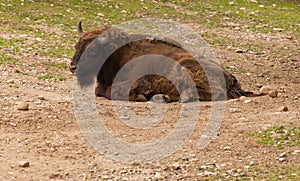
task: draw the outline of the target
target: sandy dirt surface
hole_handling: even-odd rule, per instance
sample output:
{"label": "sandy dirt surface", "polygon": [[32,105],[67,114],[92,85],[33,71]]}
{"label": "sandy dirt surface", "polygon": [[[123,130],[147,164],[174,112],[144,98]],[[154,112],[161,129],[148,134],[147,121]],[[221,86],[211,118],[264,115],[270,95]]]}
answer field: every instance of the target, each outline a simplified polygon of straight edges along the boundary
{"label": "sandy dirt surface", "polygon": [[[300,94],[299,90],[300,78],[300,57],[293,56],[300,44],[299,38],[283,32],[265,34],[261,33],[235,31],[228,28],[220,30],[203,30],[198,33],[217,34],[220,40],[225,37],[233,40],[239,45],[249,45],[262,47],[256,51],[240,46],[240,50],[211,44],[222,65],[241,70],[233,73],[241,83],[243,88],[250,91],[258,92],[261,86],[270,86],[279,93],[275,99],[268,96],[227,100],[225,112],[218,136],[205,149],[199,149],[198,144],[202,133],[208,120],[211,109],[211,102],[200,102],[201,110],[194,130],[190,138],[173,154],[163,159],[149,163],[124,163],[107,158],[91,146],[83,135],[73,113],[73,101],[72,96],[73,78],[70,71],[41,64],[42,61],[54,61],[68,64],[70,60],[66,58],[52,60],[32,54],[25,54],[17,59],[21,60],[13,64],[6,64],[0,65],[1,76],[0,111],[0,180],[118,180],[194,180],[215,179],[219,177],[223,180],[242,178],[252,180],[256,176],[267,174],[274,167],[300,165],[299,146],[287,146],[282,149],[258,144],[255,137],[248,134],[252,132],[259,132],[273,126],[300,127]],[[178,119],[180,103],[169,103],[165,119],[152,128],[143,130],[131,128],[118,119],[112,109],[110,101],[103,98],[97,98],[97,109],[106,126],[115,136],[124,141],[134,143],[147,143],[161,139],[173,129]],[[149,103],[131,103],[131,109],[138,115],[145,116],[149,114]],[[66,80],[53,82],[37,78],[41,74],[55,72],[64,76]],[[29,111],[17,110],[19,102],[25,102],[29,104]],[[284,111],[278,110],[283,106],[287,106],[288,110]],[[20,165],[22,161],[28,161],[29,165]],[[210,37],[203,38],[210,43]],[[195,24],[193,29],[199,29]],[[267,169],[266,165],[272,168]]]}

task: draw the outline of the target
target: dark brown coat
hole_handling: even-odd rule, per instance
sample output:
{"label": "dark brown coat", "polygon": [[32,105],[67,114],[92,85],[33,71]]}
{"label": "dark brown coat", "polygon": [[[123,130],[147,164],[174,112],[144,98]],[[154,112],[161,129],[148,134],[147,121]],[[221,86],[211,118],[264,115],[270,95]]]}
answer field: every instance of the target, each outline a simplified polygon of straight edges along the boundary
{"label": "dark brown coat", "polygon": [[[97,74],[97,86],[94,93],[98,96],[103,96],[109,98],[124,100],[128,99],[126,92],[126,86],[131,80],[134,75],[139,75],[145,71],[152,69],[159,70],[163,75],[146,75],[137,80],[131,85],[129,95],[129,100],[136,101],[143,101],[151,99],[151,97],[157,94],[162,94],[168,96],[168,101],[172,102],[181,100],[183,102],[192,100],[196,98],[205,101],[235,98],[253,94],[250,92],[246,92],[242,90],[236,78],[229,72],[216,63],[203,57],[197,61],[191,54],[187,52],[175,41],[168,39],[161,39],[144,35],[128,35],[120,30],[115,28],[105,30],[104,28],[96,30],[89,31],[85,33],[82,32],[81,24],[79,24],[79,32],[81,36],[75,47],[76,51],[70,66],[71,71],[75,72],[76,67],[78,70],[79,60],[83,61],[81,57],[86,49],[90,49],[89,52],[99,52],[99,54],[107,54],[108,57],[101,69]],[[124,72],[120,80],[114,83],[114,89],[112,89],[112,85],[115,78],[120,69],[127,63],[141,56],[150,54],[161,55],[163,56],[154,56],[156,62],[154,65],[150,57],[143,58],[143,65],[135,65]],[[191,89],[192,84],[182,75],[185,69],[194,81],[196,86],[195,89]],[[106,31],[105,43],[96,43],[93,41],[102,34]],[[102,66],[97,64],[86,63],[79,67],[88,71],[87,67]],[[185,68],[182,68],[176,63],[171,64],[165,60],[169,58],[177,62]],[[84,85],[86,81],[78,82]],[[171,83],[170,78],[175,82]],[[76,73],[77,76],[82,74]],[[209,79],[207,75],[211,75]],[[109,41],[106,41],[108,37]]]}

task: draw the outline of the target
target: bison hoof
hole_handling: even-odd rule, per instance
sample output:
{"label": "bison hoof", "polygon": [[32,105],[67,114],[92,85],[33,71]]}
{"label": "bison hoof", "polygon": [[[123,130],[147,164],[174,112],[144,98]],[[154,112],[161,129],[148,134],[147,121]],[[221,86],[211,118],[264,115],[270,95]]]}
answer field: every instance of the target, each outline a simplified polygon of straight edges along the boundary
{"label": "bison hoof", "polygon": [[144,102],[148,101],[144,95],[140,94],[139,93],[136,97],[135,101]]}
{"label": "bison hoof", "polygon": [[170,97],[168,95],[162,94],[158,94],[154,95],[151,99],[152,102],[159,103],[166,103],[171,102]]}

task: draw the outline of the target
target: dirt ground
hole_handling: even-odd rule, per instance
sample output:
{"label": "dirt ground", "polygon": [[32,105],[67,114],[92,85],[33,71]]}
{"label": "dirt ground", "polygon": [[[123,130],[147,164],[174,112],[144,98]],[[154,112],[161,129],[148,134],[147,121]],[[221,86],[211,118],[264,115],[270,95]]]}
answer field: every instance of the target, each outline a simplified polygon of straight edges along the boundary
{"label": "dirt ground", "polygon": [[[124,163],[107,158],[91,146],[84,137],[77,123],[73,113],[73,101],[72,97],[73,77],[69,71],[42,64],[40,62],[49,60],[34,54],[24,54],[17,63],[0,65],[1,76],[0,113],[0,180],[118,180],[193,180],[216,179],[227,180],[246,179],[250,180],[260,175],[270,174],[265,165],[276,168],[282,166],[300,166],[299,147],[287,147],[280,149],[258,144],[255,137],[249,135],[250,132],[258,132],[274,126],[295,127],[300,127],[300,94],[299,90],[300,78],[300,57],[294,56],[300,45],[300,38],[284,32],[262,34],[264,33],[244,32],[228,28],[213,31],[202,29],[199,33],[208,35],[205,39],[210,43],[223,66],[233,66],[240,71],[233,72],[240,82],[245,90],[257,92],[261,86],[270,86],[279,92],[275,99],[268,96],[227,100],[226,109],[218,136],[205,149],[199,149],[197,145],[211,110],[211,103],[207,102],[201,103],[201,111],[197,125],[190,139],[179,148],[177,152],[166,158],[150,163]],[[111,102],[103,98],[97,98],[97,106],[99,113],[108,129],[119,138],[129,142],[140,143],[148,143],[164,137],[174,127],[180,106],[178,103],[171,103],[164,121],[151,129],[141,130],[130,128],[118,120],[111,107]],[[213,33],[218,34],[220,40],[225,37],[235,41],[237,45],[249,45],[262,47],[256,51],[243,46],[239,47],[226,47],[213,44],[212,39]],[[67,80],[53,82],[39,79],[38,75],[45,73],[57,72],[64,76]],[[145,115],[149,113],[148,103],[132,103],[132,108],[137,114]],[[30,110],[22,111],[17,109],[19,102],[27,102]],[[69,64],[69,58],[60,58],[52,61]],[[29,161],[29,166],[20,167],[21,161]],[[289,111],[278,111],[281,106],[287,106]],[[256,168],[261,170],[249,171],[250,168]],[[194,29],[201,29],[195,25],[192,25]],[[279,174],[278,179],[282,178]],[[8,37],[11,35],[2,35]]]}

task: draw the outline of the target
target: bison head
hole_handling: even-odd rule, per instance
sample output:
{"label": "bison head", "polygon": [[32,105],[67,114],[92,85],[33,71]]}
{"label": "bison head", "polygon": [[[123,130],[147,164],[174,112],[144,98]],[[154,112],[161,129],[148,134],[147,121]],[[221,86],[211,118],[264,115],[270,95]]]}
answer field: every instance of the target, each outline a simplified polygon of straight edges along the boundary
{"label": "bison head", "polygon": [[[91,42],[97,38],[99,43],[104,46],[104,45],[108,44],[111,38],[111,34],[110,31],[106,25],[105,28],[89,31],[85,33],[83,31],[81,24],[81,22],[79,22],[78,27],[78,33],[80,37],[79,41],[76,43],[75,47],[76,51],[72,59],[72,61],[70,64],[69,68],[72,73],[75,73],[76,69],[77,69],[78,63],[82,55],[86,49],[91,43]],[[104,34],[105,31],[105,36],[101,36],[103,37],[100,36]]]}

